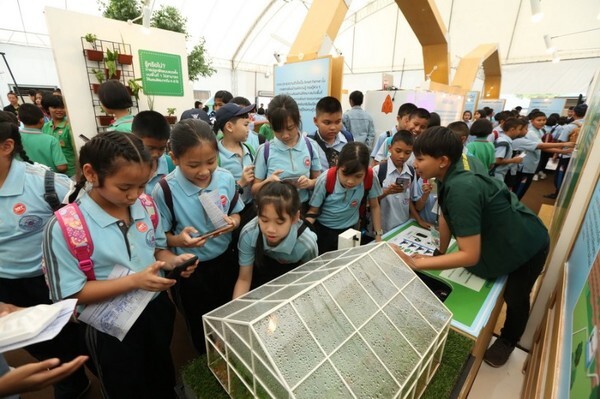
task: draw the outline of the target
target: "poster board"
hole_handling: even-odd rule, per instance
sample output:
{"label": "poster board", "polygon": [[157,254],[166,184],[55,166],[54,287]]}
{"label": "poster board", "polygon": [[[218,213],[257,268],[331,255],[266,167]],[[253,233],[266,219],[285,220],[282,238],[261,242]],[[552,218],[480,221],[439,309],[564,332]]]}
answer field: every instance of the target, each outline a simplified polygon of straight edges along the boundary
{"label": "poster board", "polygon": [[[506,282],[506,276],[495,279],[484,280],[474,275],[463,268],[457,269],[421,271],[424,273],[440,279],[452,287],[452,291],[443,303],[453,314],[451,326],[475,338],[479,336],[480,332],[485,326]],[[384,240],[402,246],[405,242],[416,244],[415,248],[422,247],[432,252],[436,248],[429,244],[430,231],[419,226],[414,220],[410,221],[392,230],[383,236]],[[419,233],[422,240],[418,243],[414,243],[415,232]],[[449,252],[456,250],[455,242],[451,241]]]}
{"label": "poster board", "polygon": [[504,99],[487,100],[483,99],[485,100],[479,100],[478,105],[478,109],[483,109],[484,107],[488,107],[492,109],[495,113],[505,110],[505,106],[506,100]]}
{"label": "poster board", "polygon": [[331,57],[325,57],[312,60],[291,63],[280,66],[276,66],[274,70],[274,95],[285,94],[292,96],[297,103],[300,111],[301,121],[302,125],[301,130],[312,134],[316,129],[314,124],[315,108],[318,101],[323,97],[330,95],[332,86],[332,62]]}
{"label": "poster board", "polygon": [[480,96],[480,92],[476,91],[470,91],[466,93],[465,102],[463,112],[466,111],[470,111],[472,116],[473,116],[475,111],[478,109],[479,98]]}
{"label": "poster board", "polygon": [[566,102],[566,98],[532,98],[529,105],[528,110],[529,113],[534,109],[538,109],[543,112],[548,116],[553,113],[561,115],[565,106]]}

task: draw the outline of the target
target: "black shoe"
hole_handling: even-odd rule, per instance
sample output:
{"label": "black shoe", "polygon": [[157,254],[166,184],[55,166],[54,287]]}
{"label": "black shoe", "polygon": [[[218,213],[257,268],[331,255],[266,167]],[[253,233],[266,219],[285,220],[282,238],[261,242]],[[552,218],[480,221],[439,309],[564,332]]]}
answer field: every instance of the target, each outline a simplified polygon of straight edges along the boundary
{"label": "black shoe", "polygon": [[545,195],[542,197],[549,199],[555,199],[557,198],[557,194],[556,193],[553,193]]}
{"label": "black shoe", "polygon": [[486,351],[483,360],[489,365],[496,368],[504,365],[513,351],[516,346],[504,338],[499,337]]}

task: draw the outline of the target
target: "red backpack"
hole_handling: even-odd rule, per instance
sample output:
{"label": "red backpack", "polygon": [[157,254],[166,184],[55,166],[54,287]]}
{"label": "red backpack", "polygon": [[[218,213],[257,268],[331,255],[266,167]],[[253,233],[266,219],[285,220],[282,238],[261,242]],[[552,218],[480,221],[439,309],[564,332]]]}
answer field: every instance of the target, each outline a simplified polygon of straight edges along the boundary
{"label": "red backpack", "polygon": [[[364,185],[364,194],[360,204],[359,211],[359,217],[360,225],[361,229],[366,227],[368,225],[367,200],[369,192],[372,187],[373,183],[373,169],[369,167],[363,183]],[[337,178],[337,167],[333,167],[328,169],[326,179],[326,197],[334,192],[335,185]]]}

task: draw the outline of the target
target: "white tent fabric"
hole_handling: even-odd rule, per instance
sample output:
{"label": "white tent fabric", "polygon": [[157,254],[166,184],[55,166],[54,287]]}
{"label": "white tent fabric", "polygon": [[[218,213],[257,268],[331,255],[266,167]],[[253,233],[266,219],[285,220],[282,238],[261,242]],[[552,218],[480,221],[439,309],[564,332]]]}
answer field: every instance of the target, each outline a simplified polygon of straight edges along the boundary
{"label": "white tent fabric", "polygon": [[[520,75],[517,81],[511,80],[509,85],[520,92],[539,93],[561,93],[581,91],[584,86],[577,79],[590,80],[591,76],[587,72],[595,68],[600,57],[600,4],[597,0],[580,0],[571,3],[560,0],[541,0],[544,17],[538,24],[531,21],[530,0],[438,0],[436,4],[448,31],[451,67],[455,69],[462,57],[481,43],[498,43],[500,56],[506,75],[515,70],[531,70],[532,79]],[[155,0],[149,2],[155,11],[162,5],[174,5],[187,17],[190,49],[202,36],[206,39],[207,50],[218,69],[269,72],[275,62],[274,53],[286,54],[295,38],[312,2],[308,0]],[[391,72],[398,76],[409,71],[419,71],[418,75],[423,76],[421,46],[394,0],[355,0],[350,2],[350,8],[334,44],[334,51],[344,55],[346,76],[369,74],[369,79],[373,79],[381,72]],[[0,16],[0,49],[4,43],[49,47],[43,11],[46,5],[100,16],[96,0],[3,0]],[[543,90],[538,86],[526,92],[522,88],[539,77],[538,71],[529,63],[544,62],[541,67],[546,74],[562,73],[550,81],[555,85],[572,77],[569,81],[551,90]],[[555,66],[548,63],[553,56],[545,51],[544,35],[550,36],[561,60],[586,60],[572,64],[562,63]],[[585,69],[587,73],[562,74],[568,64]]]}

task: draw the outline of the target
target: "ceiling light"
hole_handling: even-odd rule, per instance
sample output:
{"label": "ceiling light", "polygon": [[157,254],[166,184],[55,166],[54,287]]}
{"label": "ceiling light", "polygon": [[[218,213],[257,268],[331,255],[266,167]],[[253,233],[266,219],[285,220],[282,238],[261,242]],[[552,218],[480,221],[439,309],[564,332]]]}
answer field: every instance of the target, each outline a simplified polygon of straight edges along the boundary
{"label": "ceiling light", "polygon": [[542,20],[544,15],[541,7],[540,0],[530,0],[531,10],[531,18],[532,22],[536,23]]}

